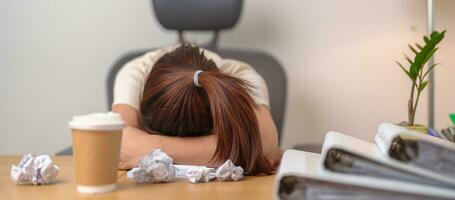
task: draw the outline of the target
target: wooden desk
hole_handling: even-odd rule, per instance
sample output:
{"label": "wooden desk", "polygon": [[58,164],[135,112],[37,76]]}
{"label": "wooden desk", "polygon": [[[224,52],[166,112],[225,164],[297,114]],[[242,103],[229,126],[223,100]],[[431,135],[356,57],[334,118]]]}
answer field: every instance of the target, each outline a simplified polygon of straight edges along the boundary
{"label": "wooden desk", "polygon": [[111,193],[92,195],[79,194],[76,190],[74,178],[74,168],[73,161],[71,156],[56,156],[52,158],[56,165],[60,168],[60,172],[55,183],[51,185],[43,185],[39,186],[27,185],[15,185],[10,178],[10,171],[12,163],[17,165],[22,157],[19,156],[0,156],[0,199],[84,199],[133,199],[137,200],[144,199],[228,199],[232,200],[249,199],[273,199],[273,190],[274,176],[246,177],[242,181],[236,182],[225,182],[213,181],[208,183],[194,184],[184,181],[156,184],[137,184],[126,177],[126,171],[118,171],[117,191]]}

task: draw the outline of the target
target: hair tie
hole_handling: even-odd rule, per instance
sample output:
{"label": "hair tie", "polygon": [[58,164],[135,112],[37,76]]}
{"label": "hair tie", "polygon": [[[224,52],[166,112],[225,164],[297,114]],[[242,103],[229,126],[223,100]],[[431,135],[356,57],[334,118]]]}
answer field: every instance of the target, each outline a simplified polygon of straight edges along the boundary
{"label": "hair tie", "polygon": [[196,71],[195,72],[193,77],[193,81],[195,85],[195,86],[200,87],[202,87],[199,82],[199,77],[200,73],[204,72],[202,70],[198,70]]}

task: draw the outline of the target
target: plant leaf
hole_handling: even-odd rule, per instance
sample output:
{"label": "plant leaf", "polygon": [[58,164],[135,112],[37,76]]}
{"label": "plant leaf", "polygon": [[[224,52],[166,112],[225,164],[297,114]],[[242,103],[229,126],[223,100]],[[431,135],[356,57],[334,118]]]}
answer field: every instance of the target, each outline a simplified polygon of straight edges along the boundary
{"label": "plant leaf", "polygon": [[411,74],[410,76],[409,70],[408,72],[405,68],[400,62],[396,61],[396,62],[400,67],[406,74],[408,77],[412,79]]}
{"label": "plant leaf", "polygon": [[434,53],[437,50],[433,50],[435,49],[437,44],[444,38],[444,31],[441,33],[434,31],[429,38],[425,35],[424,39],[426,43],[425,45],[418,54],[417,53],[414,59],[414,66],[415,66],[417,71],[418,71],[422,70],[423,66]]}
{"label": "plant leaf", "polygon": [[419,92],[423,91],[428,84],[428,81],[424,81],[420,84],[419,85],[418,90]]}
{"label": "plant leaf", "polygon": [[420,44],[416,43],[415,44],[419,49],[420,50],[424,49],[423,48]]}
{"label": "plant leaf", "polygon": [[[413,60],[405,54],[405,60],[411,64],[408,70],[400,64],[400,66],[411,79],[415,83],[418,77],[420,84],[428,73],[429,71],[427,71],[424,73],[423,69],[425,65],[428,61],[435,53],[438,49],[437,46],[444,37],[446,31],[445,30],[441,32],[434,31],[428,36],[423,37],[425,44],[423,47],[417,43],[415,43],[415,47],[417,47],[417,49],[412,46],[413,45],[408,45],[411,50],[416,54]],[[415,85],[415,89],[419,89],[421,85]],[[434,66],[429,67],[430,71],[433,70]],[[422,86],[422,90],[425,86]]]}
{"label": "plant leaf", "polygon": [[404,54],[405,58],[409,63],[410,64],[411,64],[412,66],[413,62],[408,55]]}
{"label": "plant leaf", "polygon": [[438,49],[437,47],[433,49],[426,55],[425,61],[424,59],[424,63],[428,62],[428,61],[434,54]]}
{"label": "plant leaf", "polygon": [[423,37],[423,38],[426,44],[430,43],[431,42],[429,38],[426,36]]}
{"label": "plant leaf", "polygon": [[428,69],[424,74],[422,77],[422,79],[426,79],[425,78],[428,74],[430,72],[438,65],[439,65],[439,63],[435,63],[437,64],[434,64],[428,68]]}
{"label": "plant leaf", "polygon": [[414,81],[416,80],[419,73],[419,71],[415,65],[411,65],[409,70],[410,78]]}
{"label": "plant leaf", "polygon": [[409,43],[408,46],[412,51],[415,55],[416,54],[419,53],[414,49],[416,48],[412,47]]}

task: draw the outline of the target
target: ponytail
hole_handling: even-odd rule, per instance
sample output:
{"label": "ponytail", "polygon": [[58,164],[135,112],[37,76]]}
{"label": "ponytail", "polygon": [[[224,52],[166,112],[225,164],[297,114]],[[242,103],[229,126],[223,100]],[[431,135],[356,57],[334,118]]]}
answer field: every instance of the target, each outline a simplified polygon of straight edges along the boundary
{"label": "ponytail", "polygon": [[249,93],[252,93],[250,85],[241,80],[224,74],[219,72],[214,71],[212,72],[204,72],[199,75],[199,82],[206,92],[210,103],[211,113],[213,124],[213,132],[218,137],[216,150],[213,159],[216,161],[221,162],[229,158],[235,163],[244,166],[247,173],[256,174],[262,172],[269,174],[272,172],[272,166],[263,154],[261,138],[257,118],[254,109],[256,105]]}
{"label": "ponytail", "polygon": [[195,136],[215,134],[217,138],[217,145],[212,160],[220,164],[229,158],[237,165],[241,165],[247,174],[272,173],[272,166],[264,155],[262,148],[262,142],[255,110],[256,105],[250,94],[252,94],[251,85],[237,78],[228,75],[221,72],[213,61],[206,58],[199,48],[188,45],[182,45],[173,51],[164,55],[155,63],[146,81],[140,108],[140,118],[142,128],[149,132],[156,132],[160,134],[171,136]]}

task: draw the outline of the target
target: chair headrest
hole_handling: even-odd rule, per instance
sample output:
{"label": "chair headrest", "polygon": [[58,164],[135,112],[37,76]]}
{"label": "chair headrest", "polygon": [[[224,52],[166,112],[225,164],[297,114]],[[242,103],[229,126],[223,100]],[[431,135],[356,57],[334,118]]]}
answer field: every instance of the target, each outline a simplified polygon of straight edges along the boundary
{"label": "chair headrest", "polygon": [[181,31],[188,30],[198,31],[213,30],[219,30],[232,28],[237,22],[240,16],[242,4],[242,0],[152,0],[153,8],[156,16],[159,22],[164,28],[168,29]]}

